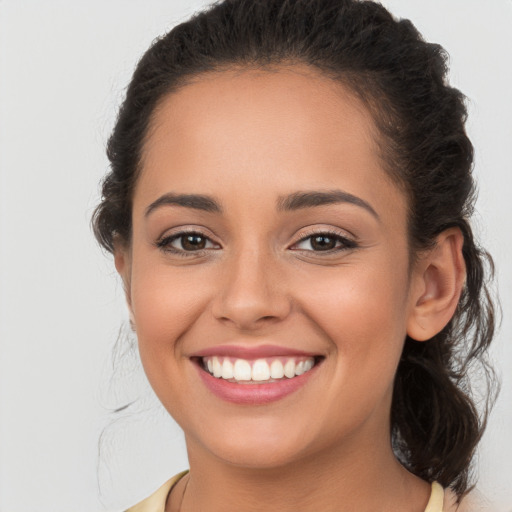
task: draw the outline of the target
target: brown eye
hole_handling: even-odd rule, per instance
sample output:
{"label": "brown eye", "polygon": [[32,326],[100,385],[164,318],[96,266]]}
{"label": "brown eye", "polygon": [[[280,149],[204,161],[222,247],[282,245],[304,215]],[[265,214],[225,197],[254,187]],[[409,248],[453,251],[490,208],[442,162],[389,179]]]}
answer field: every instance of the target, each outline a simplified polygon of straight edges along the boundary
{"label": "brown eye", "polygon": [[317,232],[303,238],[291,248],[297,250],[316,252],[337,252],[355,248],[359,245],[354,241],[336,233],[324,232]]}
{"label": "brown eye", "polygon": [[311,237],[311,247],[315,250],[321,251],[333,249],[335,248],[337,240],[333,237],[325,235],[319,235]]}
{"label": "brown eye", "polygon": [[219,249],[218,244],[213,243],[210,239],[199,232],[180,232],[162,239],[156,243],[156,246],[165,252],[168,252],[185,256],[187,253],[200,252],[204,250],[215,249]]}
{"label": "brown eye", "polygon": [[188,251],[199,250],[206,248],[206,238],[198,234],[186,234],[181,236],[178,240],[181,240],[181,245],[183,249]]}

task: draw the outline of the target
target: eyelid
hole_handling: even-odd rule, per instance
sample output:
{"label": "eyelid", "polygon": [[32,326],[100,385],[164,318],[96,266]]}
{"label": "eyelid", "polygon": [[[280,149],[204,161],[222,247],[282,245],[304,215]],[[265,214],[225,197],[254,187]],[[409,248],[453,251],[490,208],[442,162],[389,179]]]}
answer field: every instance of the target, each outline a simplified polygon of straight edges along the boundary
{"label": "eyelid", "polygon": [[[188,227],[190,228],[182,228],[177,231],[166,233],[158,238],[154,244],[159,249],[165,253],[171,253],[175,255],[186,257],[200,256],[213,249],[217,251],[220,246],[221,245],[214,241],[211,236],[205,234],[202,228]],[[183,249],[179,249],[172,246],[171,243],[186,235],[198,235],[217,247],[213,248],[212,247],[189,251]]]}
{"label": "eyelid", "polygon": [[[200,228],[188,227],[190,228],[182,228],[178,231],[167,233],[159,238],[155,243],[155,246],[164,252],[186,257],[197,256],[203,255],[213,249],[217,250],[222,247],[216,242]],[[346,232],[335,228],[314,228],[302,233],[300,238],[289,247],[292,250],[320,254],[331,254],[357,248],[359,244],[353,237],[347,236]],[[188,234],[198,235],[217,247],[212,247],[193,250],[186,250],[173,247],[171,243]],[[335,247],[331,249],[322,250],[306,249],[294,249],[295,246],[315,236],[320,236],[322,235],[336,239],[336,243],[341,242],[341,246]]]}
{"label": "eyelid", "polygon": [[330,237],[342,242],[343,246],[323,251],[315,251],[312,249],[291,249],[293,250],[311,252],[321,254],[330,254],[356,248],[360,245],[353,237],[347,236],[346,232],[332,228],[315,228],[301,234],[300,239],[293,243],[292,248],[298,244],[305,241],[314,236],[326,235]]}

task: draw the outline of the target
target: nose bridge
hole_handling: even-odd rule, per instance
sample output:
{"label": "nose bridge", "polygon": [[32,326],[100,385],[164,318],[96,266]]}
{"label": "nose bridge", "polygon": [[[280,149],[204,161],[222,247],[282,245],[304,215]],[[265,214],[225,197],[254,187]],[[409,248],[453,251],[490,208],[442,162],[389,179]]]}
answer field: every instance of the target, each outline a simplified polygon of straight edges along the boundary
{"label": "nose bridge", "polygon": [[277,256],[260,242],[253,239],[247,241],[231,253],[226,259],[223,276],[221,280],[222,284],[215,304],[214,313],[217,318],[231,321],[241,329],[255,329],[268,322],[283,319],[289,313],[290,305],[279,268],[279,264]]}

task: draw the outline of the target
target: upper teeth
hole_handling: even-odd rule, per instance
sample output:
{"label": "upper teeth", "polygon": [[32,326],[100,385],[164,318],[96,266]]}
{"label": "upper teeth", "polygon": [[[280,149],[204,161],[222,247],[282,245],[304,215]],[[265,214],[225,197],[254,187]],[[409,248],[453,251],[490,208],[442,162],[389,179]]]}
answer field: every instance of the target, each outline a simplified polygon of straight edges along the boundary
{"label": "upper teeth", "polygon": [[253,360],[237,359],[233,359],[226,357],[213,356],[213,357],[203,357],[203,367],[211,374],[215,377],[229,380],[233,379],[236,381],[254,381],[258,382],[284,378],[285,377],[290,378],[301,375],[310,370],[314,365],[314,357],[308,357],[274,358]]}

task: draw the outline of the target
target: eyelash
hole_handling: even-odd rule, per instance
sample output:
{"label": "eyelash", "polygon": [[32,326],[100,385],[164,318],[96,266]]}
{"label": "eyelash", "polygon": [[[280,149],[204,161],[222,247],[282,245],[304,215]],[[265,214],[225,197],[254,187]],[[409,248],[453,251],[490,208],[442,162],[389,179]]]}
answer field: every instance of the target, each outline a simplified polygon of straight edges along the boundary
{"label": "eyelash", "polygon": [[197,254],[202,254],[206,249],[202,249],[194,251],[187,251],[183,249],[177,249],[170,244],[175,241],[188,235],[195,235],[213,243],[209,238],[199,231],[191,230],[185,230],[165,237],[161,239],[156,242],[156,246],[164,252],[174,254],[178,256],[185,257],[197,256]]}
{"label": "eyelash", "polygon": [[[341,242],[341,246],[322,251],[318,251],[303,249],[292,249],[294,250],[312,252],[322,254],[332,254],[347,250],[358,248],[357,242],[333,230],[319,230],[308,232],[299,240],[292,245],[295,246],[315,236],[320,237],[330,238],[334,239],[337,243]],[[157,241],[155,245],[164,252],[171,253],[183,257],[190,257],[200,255],[210,249],[202,249],[190,251],[174,248],[171,243],[187,235],[195,235],[213,243],[209,238],[199,231],[189,231],[182,231],[163,238]]]}
{"label": "eyelash", "polygon": [[[337,253],[343,251],[357,248],[358,246],[357,242],[353,240],[348,238],[343,234],[340,233],[333,230],[312,230],[314,231],[306,232],[300,240],[293,244],[294,246],[314,237],[322,237],[335,239],[336,243],[341,242],[341,246],[326,250],[322,251],[317,251],[311,250],[307,252],[311,252],[329,254]],[[304,250],[302,249],[294,249],[297,250]]]}

